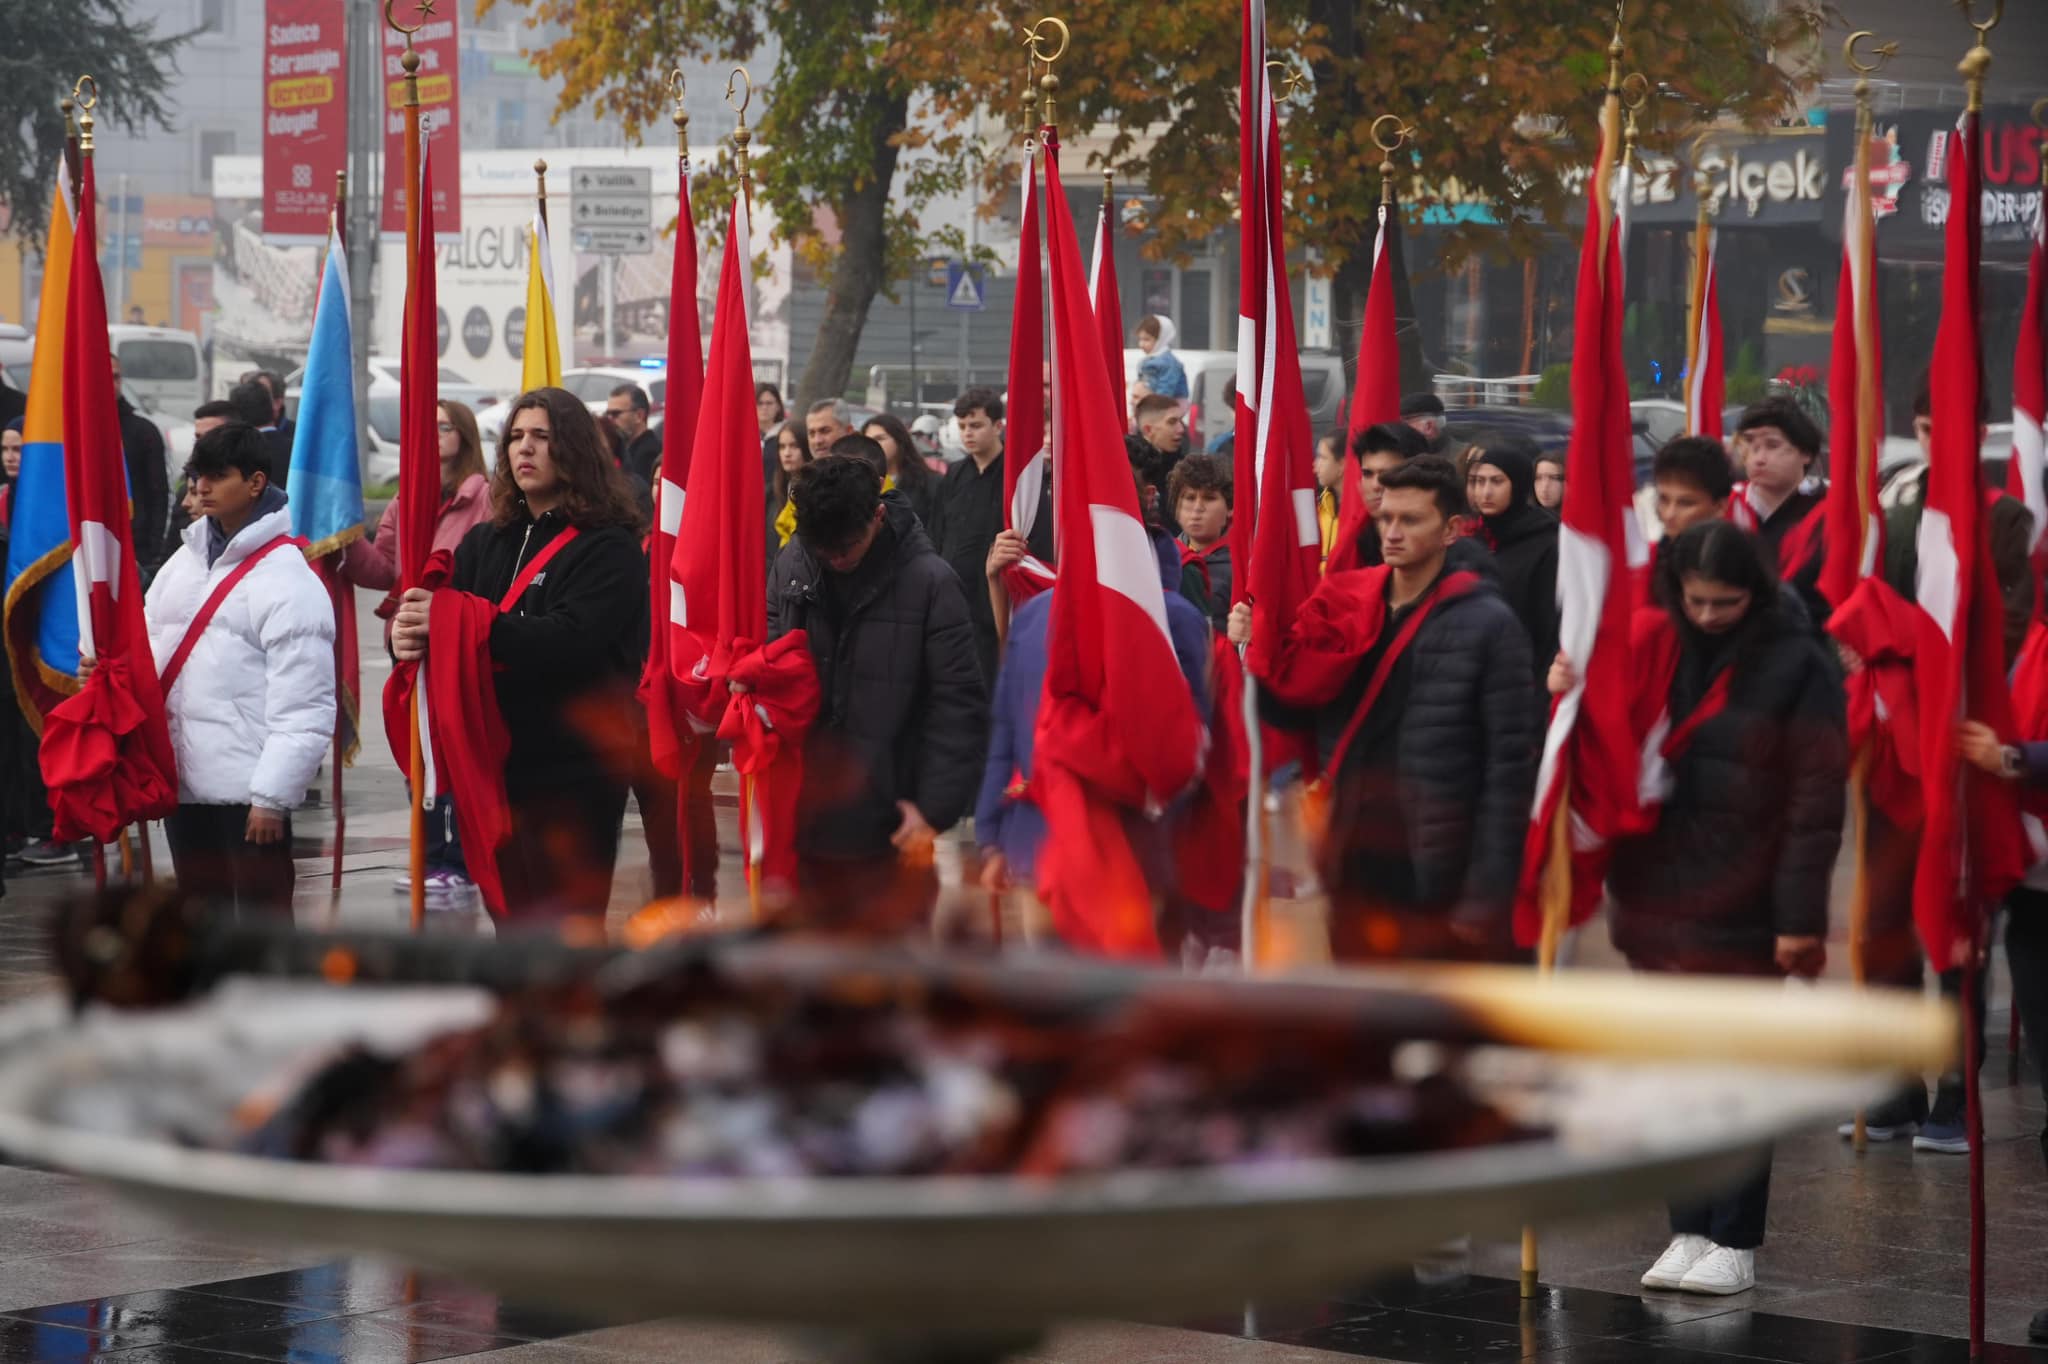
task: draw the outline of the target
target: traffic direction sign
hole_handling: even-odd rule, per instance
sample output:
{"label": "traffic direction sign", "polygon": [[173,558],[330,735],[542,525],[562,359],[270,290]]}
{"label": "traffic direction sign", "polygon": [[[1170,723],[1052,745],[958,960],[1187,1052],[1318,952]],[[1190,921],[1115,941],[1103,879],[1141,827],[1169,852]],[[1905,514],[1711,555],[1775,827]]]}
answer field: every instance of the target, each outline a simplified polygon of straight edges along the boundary
{"label": "traffic direction sign", "polygon": [[648,227],[618,227],[610,226],[588,227],[578,226],[572,232],[573,249],[583,253],[606,255],[651,254],[654,246],[654,232]]}
{"label": "traffic direction sign", "polygon": [[581,167],[571,172],[572,225],[578,229],[652,229],[651,167],[623,167]]}

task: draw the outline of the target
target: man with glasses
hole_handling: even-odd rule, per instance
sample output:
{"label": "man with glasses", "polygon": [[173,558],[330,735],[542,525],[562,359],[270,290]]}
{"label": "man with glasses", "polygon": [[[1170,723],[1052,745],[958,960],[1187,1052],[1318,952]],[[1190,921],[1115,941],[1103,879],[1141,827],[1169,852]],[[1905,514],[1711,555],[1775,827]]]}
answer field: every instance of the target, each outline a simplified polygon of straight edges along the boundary
{"label": "man with glasses", "polygon": [[651,406],[649,396],[640,386],[629,382],[620,384],[611,390],[607,401],[606,414],[618,429],[625,443],[621,458],[621,467],[650,486],[662,452],[661,435],[650,427]]}

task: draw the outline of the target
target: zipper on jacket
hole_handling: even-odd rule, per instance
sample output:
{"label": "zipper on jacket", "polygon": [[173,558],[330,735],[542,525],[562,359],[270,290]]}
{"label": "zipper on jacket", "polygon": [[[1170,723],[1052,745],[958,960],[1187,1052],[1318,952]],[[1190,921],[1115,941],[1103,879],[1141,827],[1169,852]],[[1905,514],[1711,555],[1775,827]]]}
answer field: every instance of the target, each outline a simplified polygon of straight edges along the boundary
{"label": "zipper on jacket", "polygon": [[[532,532],[537,522],[530,518],[529,523],[523,534],[521,548],[516,556],[511,578],[507,585],[508,590],[512,582],[517,581],[529,545]],[[519,604],[515,603],[515,609]]]}

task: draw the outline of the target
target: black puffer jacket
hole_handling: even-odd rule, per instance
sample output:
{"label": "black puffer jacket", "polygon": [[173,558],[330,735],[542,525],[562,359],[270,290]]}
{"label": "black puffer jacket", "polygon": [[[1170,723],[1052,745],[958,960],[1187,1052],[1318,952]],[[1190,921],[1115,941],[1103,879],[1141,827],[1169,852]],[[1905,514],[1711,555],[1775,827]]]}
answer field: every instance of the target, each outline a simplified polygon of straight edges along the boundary
{"label": "black puffer jacket", "polygon": [[[511,737],[506,776],[511,797],[586,788],[611,789],[625,785],[622,745],[629,752],[635,728],[632,706],[645,640],[649,585],[645,558],[632,529],[614,526],[584,530],[546,565],[511,612],[499,615],[490,629],[491,656],[500,667],[495,683],[498,702]],[[532,521],[523,514],[511,525],[502,527],[488,521],[471,529],[457,548],[450,586],[499,603],[520,570],[567,526],[560,513],[551,511]]]}
{"label": "black puffer jacket", "polygon": [[988,729],[988,701],[976,654],[976,642],[960,580],[941,558],[907,502],[894,492],[884,495],[885,528],[863,563],[851,575],[828,575],[796,538],[778,556],[770,582],[769,625],[771,639],[796,629],[807,629],[822,693],[820,713],[808,739],[797,848],[806,858],[855,859],[892,855],[890,837],[900,823],[897,800],[911,800],[934,829],[942,832],[971,810],[978,788]]}
{"label": "black puffer jacket", "polygon": [[1848,760],[1844,697],[1839,672],[1789,593],[1757,623],[1755,638],[1722,647],[1680,624],[1683,655],[1674,689],[1673,724],[1680,723],[1722,668],[1735,666],[1725,710],[1703,723],[1672,767],[1673,786],[1654,832],[1617,844],[1610,869],[1613,943],[1633,962],[1670,969],[1729,969],[1727,963],[1768,963],[1776,936],[1820,936],[1827,932],[1829,891],[1843,823]]}
{"label": "black puffer jacket", "polygon": [[[1404,658],[1406,708],[1395,731],[1394,761],[1415,907],[1443,911],[1490,928],[1504,943],[1519,875],[1534,788],[1540,723],[1528,680],[1532,666],[1527,639],[1497,588],[1483,578],[1470,592],[1438,604],[1416,634]],[[1340,702],[1318,709],[1314,719],[1318,751],[1327,760],[1352,715]],[[1342,848],[1372,841],[1336,826],[1344,816],[1341,799],[1333,810],[1329,846]],[[1268,721],[1285,724],[1288,717],[1280,707],[1266,708]],[[1375,759],[1354,749],[1351,761]]]}

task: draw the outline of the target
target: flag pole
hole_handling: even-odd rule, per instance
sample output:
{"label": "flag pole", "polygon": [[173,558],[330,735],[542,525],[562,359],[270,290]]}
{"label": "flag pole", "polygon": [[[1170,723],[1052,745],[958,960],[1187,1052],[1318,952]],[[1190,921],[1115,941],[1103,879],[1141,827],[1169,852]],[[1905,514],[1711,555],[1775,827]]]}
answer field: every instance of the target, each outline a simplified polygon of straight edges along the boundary
{"label": "flag pole", "polygon": [[[384,0],[385,22],[404,37],[405,47],[401,59],[404,87],[404,122],[405,220],[409,262],[413,259],[422,225],[420,107],[417,72],[421,60],[413,45],[413,36],[431,15],[434,0],[419,0],[419,20],[409,27],[396,21],[393,11],[395,0]],[[410,800],[410,922],[414,933],[422,930],[425,916],[425,767],[421,725],[421,698],[418,691],[408,708]]]}
{"label": "flag pole", "polygon": [[[1857,109],[1849,210],[1856,233],[1844,243],[1850,257],[1852,322],[1857,353],[1855,383],[1856,468],[1852,469],[1859,506],[1859,561],[1867,560],[1871,521],[1877,509],[1870,504],[1870,482],[1864,468],[1875,434],[1882,427],[1873,352],[1877,341],[1871,307],[1872,217],[1870,202],[1870,141],[1873,130],[1870,77],[1898,50],[1895,43],[1875,49],[1875,61],[1865,62],[1856,53],[1861,41],[1875,35],[1866,30],[1850,34],[1844,45],[1845,63],[1859,75],[1854,90]],[[1860,987],[1868,983],[1867,953],[1871,899],[1868,871],[1870,804],[1867,784],[1873,756],[1868,738],[1852,758],[1849,797],[1856,826],[1849,917],[1849,953],[1852,982]],[[1868,1152],[1867,1111],[1859,1106],[1852,1131],[1852,1148],[1858,1155]]]}
{"label": "flag pole", "polygon": [[[1572,890],[1570,830],[1570,758],[1561,754],[1557,779],[1561,793],[1553,815],[1546,864],[1539,883],[1541,918],[1537,966],[1540,975],[1554,974],[1564,932],[1569,924]],[[1616,165],[1615,149],[1622,141],[1622,63],[1625,51],[1623,35],[1625,3],[1617,3],[1614,29],[1608,47],[1608,76],[1602,105],[1600,149],[1594,170],[1594,196],[1600,219],[1597,260],[1605,280],[1605,263],[1616,216],[1608,177]],[[1523,1298],[1534,1298],[1540,1277],[1540,1262],[1535,1228],[1528,1225],[1523,1234],[1520,1292]],[[1625,165],[1632,154],[1636,128],[1634,107],[1630,108],[1627,122],[1626,141],[1619,164]],[[1596,319],[1581,319],[1577,325],[1599,324]],[[1588,660],[1575,660],[1583,670]]]}
{"label": "flag pole", "polygon": [[[1969,1146],[1969,1190],[1970,1224],[1968,1316],[1969,1322],[1969,1358],[1977,1361],[1985,1353],[1986,1243],[1985,1180],[1980,1069],[1983,1050],[1982,1028],[1975,1023],[1984,983],[1985,915],[1976,912],[1972,917],[1968,959],[1962,970],[1962,1002],[1965,1024],[1965,1067],[1966,1129]],[[1979,23],[1969,5],[1964,7],[1965,17],[1975,32],[1976,42],[1957,66],[1966,83],[1968,138],[1978,138],[1985,79],[1993,60],[1986,36],[2002,20],[2005,0],[1996,0],[1990,21]],[[1964,860],[1965,914],[1972,912],[1974,895],[1966,840]],[[1980,149],[1969,145],[1968,156],[1977,157]]]}
{"label": "flag pole", "polygon": [[[346,823],[343,768],[346,760],[343,719],[345,669],[344,644],[341,616],[343,596],[339,579],[339,561],[328,576],[330,595],[336,618],[336,720],[332,748],[331,801],[333,812],[333,851],[330,890],[331,907],[338,910],[342,884],[344,842]],[[332,220],[337,238],[345,245],[347,170],[337,170]]]}

